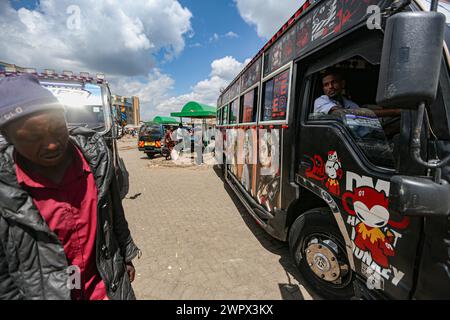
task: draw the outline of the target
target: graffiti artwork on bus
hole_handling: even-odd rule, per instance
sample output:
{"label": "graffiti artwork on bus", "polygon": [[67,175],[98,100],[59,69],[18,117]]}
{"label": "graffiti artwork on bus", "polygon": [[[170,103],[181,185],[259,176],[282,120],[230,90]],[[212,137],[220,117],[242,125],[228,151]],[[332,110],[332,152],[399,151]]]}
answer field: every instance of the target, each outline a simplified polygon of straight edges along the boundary
{"label": "graffiti artwork on bus", "polygon": [[260,204],[266,208],[270,213],[276,208],[280,208],[280,154],[279,143],[280,135],[279,130],[274,130],[260,130],[259,154],[260,160],[260,165],[258,185],[257,198]]}
{"label": "graffiti artwork on bus", "polygon": [[314,157],[310,158],[313,163],[312,168],[307,168],[305,173],[306,177],[322,182],[328,190],[330,194],[339,197],[341,193],[340,182],[339,182],[343,177],[342,163],[341,162],[336,151],[329,151],[327,159],[326,163],[320,155],[314,155]]}
{"label": "graffiti artwork on bus", "polygon": [[327,39],[340,33],[356,23],[365,16],[370,5],[374,5],[379,4],[380,0],[348,0],[344,1],[328,0],[317,6],[311,13],[304,17],[296,27],[296,53],[300,54],[323,42]]}
{"label": "graffiti artwork on bus", "polygon": [[395,286],[403,278],[404,274],[390,263],[390,258],[395,257],[396,253],[395,249],[403,235],[398,231],[408,227],[409,223],[409,218],[405,217],[397,221],[393,220],[388,210],[388,197],[390,186],[390,182],[379,180],[374,185],[374,178],[362,176],[351,172],[346,172],[346,191],[342,197],[342,202],[344,210],[348,213],[347,224],[351,226],[351,238],[353,245],[353,250],[355,257],[362,261],[368,267],[387,280],[390,280]]}
{"label": "graffiti artwork on bus", "polygon": [[236,177],[237,175],[237,166],[238,158],[237,160],[238,152],[238,130],[234,129],[230,129],[232,130],[227,130],[227,162],[229,165],[231,171]]}
{"label": "graffiti artwork on bus", "polygon": [[256,139],[256,130],[249,129],[245,132],[242,151],[243,151],[243,163],[240,180],[245,189],[253,196],[255,196],[256,182],[256,176],[255,172],[256,168],[257,148]]}

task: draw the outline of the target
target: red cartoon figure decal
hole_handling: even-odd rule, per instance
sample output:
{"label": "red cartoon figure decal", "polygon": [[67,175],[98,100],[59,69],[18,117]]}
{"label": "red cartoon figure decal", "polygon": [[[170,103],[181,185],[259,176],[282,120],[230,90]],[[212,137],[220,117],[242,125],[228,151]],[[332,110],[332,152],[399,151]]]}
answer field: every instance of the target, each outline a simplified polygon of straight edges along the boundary
{"label": "red cartoon figure decal", "polygon": [[313,167],[306,170],[306,175],[307,177],[315,180],[322,181],[325,179],[325,171],[324,162],[321,156],[317,155],[316,154],[313,158],[309,158],[311,159],[313,163]]}
{"label": "red cartoon figure decal", "polygon": [[389,227],[396,229],[405,229],[409,224],[409,218],[405,217],[402,221],[398,222],[390,220],[390,215],[388,209],[388,200],[384,192],[380,192],[370,187],[361,187],[353,190],[353,192],[347,192],[343,194],[342,201],[344,209],[351,215],[355,216],[361,221],[356,227],[356,234],[355,245],[360,249],[364,251],[370,251],[373,260],[382,267],[389,268],[389,262],[388,258],[396,255],[393,247],[394,235],[389,229]]}
{"label": "red cartoon figure decal", "polygon": [[336,196],[340,196],[340,187],[339,180],[342,179],[343,173],[342,166],[336,151],[330,151],[328,154],[328,160],[325,166],[325,172],[328,178],[327,183],[326,181],[326,186],[331,194]]}

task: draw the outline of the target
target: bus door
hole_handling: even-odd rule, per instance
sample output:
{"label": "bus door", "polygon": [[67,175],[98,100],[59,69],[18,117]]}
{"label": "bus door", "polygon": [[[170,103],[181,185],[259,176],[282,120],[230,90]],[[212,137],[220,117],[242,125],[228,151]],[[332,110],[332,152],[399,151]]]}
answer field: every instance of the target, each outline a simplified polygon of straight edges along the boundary
{"label": "bus door", "polygon": [[402,145],[408,145],[407,133],[400,133],[405,127],[400,111],[392,110],[386,117],[375,103],[383,36],[372,32],[369,36],[366,29],[359,38],[343,41],[326,49],[307,62],[299,62],[306,71],[299,83],[302,93],[299,115],[301,125],[296,152],[298,161],[297,182],[303,187],[315,193],[329,204],[335,220],[343,235],[351,267],[370,289],[388,292],[391,297],[403,299],[410,297],[413,288],[415,268],[417,261],[422,224],[422,218],[410,218],[388,212],[390,177],[398,171]]}

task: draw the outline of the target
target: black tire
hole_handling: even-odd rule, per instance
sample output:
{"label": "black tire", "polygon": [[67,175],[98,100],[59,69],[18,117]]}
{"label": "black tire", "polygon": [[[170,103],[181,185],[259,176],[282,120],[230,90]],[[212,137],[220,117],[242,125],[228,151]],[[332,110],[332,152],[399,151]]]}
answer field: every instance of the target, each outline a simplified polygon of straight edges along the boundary
{"label": "black tire", "polygon": [[148,153],[146,154],[149,159],[153,159],[155,155],[150,153]]}
{"label": "black tire", "polygon": [[[301,274],[307,289],[324,299],[335,300],[345,300],[350,299],[355,296],[353,285],[353,273],[348,262],[344,239],[342,237],[332,213],[329,208],[319,208],[310,210],[298,217],[291,227],[289,234],[289,246],[292,257]],[[315,237],[323,237],[322,239],[328,238],[339,246],[339,261],[344,261],[348,266],[348,272],[340,285],[325,281],[315,274],[308,264],[306,256],[306,247],[309,241]]]}

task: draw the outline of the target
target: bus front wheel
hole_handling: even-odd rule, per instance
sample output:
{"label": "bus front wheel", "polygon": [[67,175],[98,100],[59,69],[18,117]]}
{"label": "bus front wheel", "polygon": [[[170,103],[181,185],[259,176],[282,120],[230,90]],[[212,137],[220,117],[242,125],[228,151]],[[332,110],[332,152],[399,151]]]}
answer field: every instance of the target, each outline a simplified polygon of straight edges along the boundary
{"label": "bus front wheel", "polygon": [[332,212],[327,208],[318,208],[309,211],[298,217],[291,227],[289,234],[289,247],[293,258],[301,274],[307,288],[322,298],[327,299],[349,299],[354,297],[354,293],[352,281],[353,275],[346,253],[345,243],[336,224]]}

